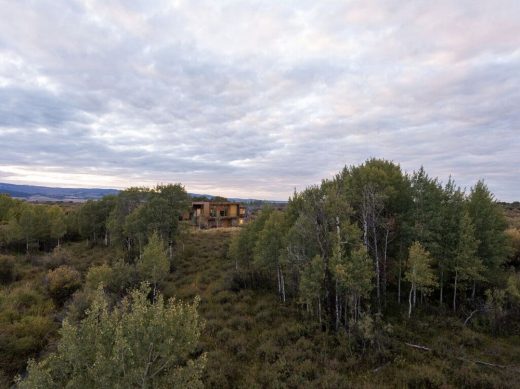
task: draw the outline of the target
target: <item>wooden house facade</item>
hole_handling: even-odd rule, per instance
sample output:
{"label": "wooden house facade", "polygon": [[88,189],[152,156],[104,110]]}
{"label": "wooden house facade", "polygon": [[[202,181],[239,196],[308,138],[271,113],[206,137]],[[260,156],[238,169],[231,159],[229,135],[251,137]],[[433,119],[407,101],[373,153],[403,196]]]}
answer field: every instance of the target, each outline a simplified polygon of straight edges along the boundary
{"label": "wooden house facade", "polygon": [[193,225],[203,228],[234,227],[243,224],[246,216],[246,209],[236,202],[222,202],[198,201],[192,203],[192,208],[189,217]]}

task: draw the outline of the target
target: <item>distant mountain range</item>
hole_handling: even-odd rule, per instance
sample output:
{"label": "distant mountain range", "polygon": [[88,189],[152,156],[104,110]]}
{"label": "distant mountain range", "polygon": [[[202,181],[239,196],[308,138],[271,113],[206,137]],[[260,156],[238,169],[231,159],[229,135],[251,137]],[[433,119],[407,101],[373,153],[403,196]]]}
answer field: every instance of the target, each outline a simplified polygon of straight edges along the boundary
{"label": "distant mountain range", "polygon": [[[0,194],[7,194],[12,197],[22,199],[33,202],[40,201],[85,202],[83,201],[100,199],[105,196],[118,194],[121,191],[114,189],[86,188],[65,188],[25,185],[20,185],[4,183],[0,183]],[[263,202],[283,204],[287,201],[270,201],[253,199],[229,198],[229,201],[244,202],[250,203],[253,202]],[[189,193],[190,197],[205,197],[209,199],[216,197],[212,195]]]}
{"label": "distant mountain range", "polygon": [[74,188],[64,188],[24,185],[19,185],[3,183],[0,183],[0,193],[4,193],[16,198],[20,198],[30,201],[68,201],[79,202],[91,199],[99,199],[106,195],[115,194],[119,193],[119,190],[112,189]]}

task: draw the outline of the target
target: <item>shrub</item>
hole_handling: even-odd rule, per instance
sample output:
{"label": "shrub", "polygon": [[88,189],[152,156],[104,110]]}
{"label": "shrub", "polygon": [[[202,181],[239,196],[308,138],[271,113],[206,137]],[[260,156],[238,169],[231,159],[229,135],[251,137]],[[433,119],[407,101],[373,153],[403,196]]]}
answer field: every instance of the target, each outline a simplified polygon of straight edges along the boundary
{"label": "shrub", "polygon": [[31,285],[27,284],[8,290],[0,290],[0,369],[10,376],[25,365],[26,359],[42,349],[48,341],[49,335],[53,333],[56,327],[51,316],[54,305],[51,300]]}
{"label": "shrub", "polygon": [[0,256],[0,284],[8,284],[15,280],[16,276],[15,267],[15,262],[13,257],[5,256]]}
{"label": "shrub", "polygon": [[134,266],[127,263],[122,259],[119,259],[113,263],[112,268],[112,277],[111,282],[108,283],[107,287],[110,292],[122,295],[126,292],[126,290],[136,285],[138,281],[137,273]]}
{"label": "shrub", "polygon": [[67,305],[67,318],[70,322],[77,323],[85,318],[87,310],[92,302],[93,296],[93,292],[89,290],[83,290],[79,289],[73,294],[72,298]]}
{"label": "shrub", "polygon": [[245,335],[241,334],[237,335],[236,334],[231,338],[229,339],[226,345],[227,349],[231,351],[232,354],[242,362],[248,359],[249,356],[247,352],[247,340]]}
{"label": "shrub", "polygon": [[205,384],[205,387],[212,388],[229,388],[235,386],[231,384],[235,380],[238,373],[236,365],[231,363],[222,363],[222,361],[229,361],[229,355],[219,349],[208,353],[207,366],[203,380]]}
{"label": "shrub", "polygon": [[90,267],[87,274],[85,283],[87,288],[94,290],[98,288],[99,284],[103,284],[104,287],[109,287],[112,281],[113,277],[113,272],[112,268],[105,264],[102,265]]}
{"label": "shrub", "polygon": [[227,291],[223,290],[225,291],[221,291],[215,296],[214,300],[218,303],[222,304],[230,302],[234,302],[236,301],[236,297],[234,293]]}
{"label": "shrub", "polygon": [[49,294],[58,305],[62,305],[81,285],[81,277],[78,271],[71,267],[65,265],[57,268],[57,269],[49,271],[47,275],[47,286]]}
{"label": "shrub", "polygon": [[272,340],[268,340],[259,346],[256,351],[257,357],[261,360],[266,362],[273,363],[278,359],[280,354],[281,354],[281,350],[279,346]]}
{"label": "shrub", "polygon": [[216,337],[220,343],[225,344],[233,335],[233,331],[232,331],[228,328],[222,328],[216,335]]}
{"label": "shrub", "polygon": [[108,309],[108,303],[101,289],[97,291],[88,314],[79,324],[75,325],[65,321],[61,330],[61,339],[56,352],[39,362],[30,361],[28,365],[28,374],[25,380],[18,379],[19,388],[57,388],[72,387],[83,388],[142,387],[151,388],[162,387],[197,388],[202,387],[201,377],[206,359],[204,354],[194,354],[203,325],[197,313],[198,299],[192,304],[180,303],[172,299],[166,303],[160,293],[152,303],[149,299],[150,289],[145,283],[139,290],[135,290],[117,307],[112,310]]}
{"label": "shrub", "polygon": [[70,262],[71,253],[67,250],[63,248],[55,248],[50,255],[46,255],[41,258],[41,261],[46,268],[52,270],[64,265]]}

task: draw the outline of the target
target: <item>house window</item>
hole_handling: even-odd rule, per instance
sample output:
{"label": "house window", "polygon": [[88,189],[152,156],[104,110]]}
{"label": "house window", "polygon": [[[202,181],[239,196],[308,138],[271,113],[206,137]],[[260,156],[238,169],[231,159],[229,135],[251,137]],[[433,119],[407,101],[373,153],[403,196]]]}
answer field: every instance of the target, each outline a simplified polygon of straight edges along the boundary
{"label": "house window", "polygon": [[210,211],[210,217],[216,217],[217,213],[215,208],[211,208]]}

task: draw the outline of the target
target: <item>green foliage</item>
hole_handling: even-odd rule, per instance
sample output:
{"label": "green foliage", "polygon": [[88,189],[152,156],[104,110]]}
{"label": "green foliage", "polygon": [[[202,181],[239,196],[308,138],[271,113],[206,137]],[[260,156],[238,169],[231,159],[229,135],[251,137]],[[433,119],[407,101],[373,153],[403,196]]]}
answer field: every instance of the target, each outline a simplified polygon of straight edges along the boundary
{"label": "green foliage", "polygon": [[495,201],[493,196],[483,181],[479,181],[471,190],[468,200],[468,212],[474,225],[475,233],[475,237],[478,242],[477,255],[485,266],[487,278],[497,280],[497,272],[502,264],[506,261],[509,249],[506,236],[504,232],[507,227],[503,211]]}
{"label": "green foliage", "polygon": [[142,256],[138,261],[136,265],[138,273],[141,279],[148,281],[156,286],[158,282],[164,279],[169,272],[170,265],[164,249],[164,244],[157,232],[153,233],[149,240],[149,242],[145,247]]}
{"label": "green foliage", "polygon": [[[410,316],[412,311],[412,306],[416,304],[416,292],[417,290],[426,295],[431,291],[431,289],[437,285],[437,278],[431,266],[432,260],[429,252],[425,250],[423,246],[418,242],[414,242],[410,248],[409,251],[408,265],[405,274],[405,279],[411,284],[409,295],[409,307],[408,316]],[[413,298],[413,305],[412,302],[412,296]]]}
{"label": "green foliage", "polygon": [[449,282],[450,274],[453,270],[452,260],[456,257],[460,238],[460,226],[464,211],[465,202],[463,192],[455,186],[455,183],[450,176],[449,182],[444,187],[441,210],[441,234],[438,238],[439,252],[436,258],[438,266],[440,289],[440,299],[441,305],[444,301],[444,286]]}
{"label": "green foliage", "polygon": [[321,299],[322,288],[324,277],[323,259],[317,254],[304,268],[301,275],[300,288],[300,293],[304,303],[306,303],[310,306],[315,306],[315,304],[319,303]]}
{"label": "green foliage", "polygon": [[507,280],[506,287],[506,291],[508,295],[513,302],[515,304],[516,304],[520,305],[520,273],[515,272],[511,272],[508,277]]}
{"label": "green foliage", "polygon": [[505,231],[506,235],[509,240],[510,246],[511,248],[509,257],[510,259],[510,263],[519,268],[520,268],[520,228],[510,228]]}
{"label": "green foliage", "polygon": [[65,234],[67,230],[65,215],[61,207],[54,205],[43,205],[11,200],[6,200],[8,196],[0,200],[0,206],[2,214],[0,221],[0,243],[8,244],[24,242],[28,254],[30,245],[36,241],[40,243],[49,243],[53,240],[55,245]]}
{"label": "green foliage", "polygon": [[92,290],[96,290],[100,284],[104,286],[109,286],[114,276],[114,272],[112,268],[106,264],[102,264],[102,265],[90,267],[86,276],[85,286]]}
{"label": "green foliage", "polygon": [[500,327],[500,323],[505,313],[506,294],[506,290],[497,288],[489,289],[485,291],[487,310],[488,317],[491,324],[491,328],[495,334],[499,331]]}
{"label": "green foliage", "polygon": [[284,259],[284,253],[283,251],[285,246],[284,237],[286,229],[285,218],[284,214],[278,211],[274,211],[270,215],[259,235],[254,248],[254,261],[256,269],[266,269],[270,271],[277,271],[279,284],[279,290],[281,293],[281,288],[280,284],[281,280],[282,263]]}
{"label": "green foliage", "polygon": [[88,239],[95,243],[107,235],[108,231],[107,220],[112,210],[115,206],[116,201],[117,198],[113,196],[106,196],[102,199],[97,201],[89,200],[79,209],[77,216],[78,231],[83,239]]}
{"label": "green foliage", "polygon": [[0,246],[5,245],[9,243],[13,240],[13,235],[18,235],[14,233],[15,226],[13,224],[13,214],[16,208],[19,208],[21,201],[13,199],[7,195],[3,194],[0,194]]}
{"label": "green foliage", "polygon": [[24,365],[28,357],[33,356],[45,346],[50,336],[56,329],[52,315],[54,308],[53,302],[31,284],[24,284],[6,289],[0,289],[0,371],[4,371],[12,377],[20,367]]}
{"label": "green foliage", "polygon": [[127,247],[130,247],[131,242],[129,241],[129,237],[125,234],[124,229],[126,218],[143,203],[149,198],[149,190],[146,188],[137,188],[129,188],[119,193],[116,199],[115,204],[110,213],[106,223],[112,239],[115,242],[122,244]]}
{"label": "green foliage", "polygon": [[414,235],[415,240],[420,242],[430,253],[435,258],[439,258],[441,255],[440,251],[443,215],[441,210],[443,198],[443,190],[437,179],[433,179],[428,176],[422,166],[419,171],[414,173],[411,179],[411,183],[413,204],[412,215]]}
{"label": "green foliage", "polygon": [[47,215],[50,228],[49,234],[50,238],[55,239],[59,241],[65,234],[67,230],[66,231],[65,215],[63,211],[60,207],[55,205],[50,207],[47,211]]}
{"label": "green foliage", "polygon": [[204,354],[193,356],[203,326],[197,312],[198,300],[190,305],[178,302],[172,299],[165,303],[160,293],[154,302],[150,302],[147,297],[150,291],[146,284],[139,289],[135,290],[118,306],[111,310],[100,288],[87,315],[77,326],[65,321],[61,330],[61,338],[56,352],[37,363],[33,361],[29,362],[27,379],[18,379],[19,388],[61,388],[65,387],[84,388],[127,388],[132,387],[153,388],[166,387],[191,388],[202,387],[201,377],[206,358]]}
{"label": "green foliage", "polygon": [[230,258],[234,261],[236,270],[247,271],[253,266],[253,260],[255,255],[255,251],[260,234],[270,216],[274,212],[271,207],[265,206],[260,212],[257,218],[243,227],[239,235],[234,236],[230,244],[229,253]]}
{"label": "green foliage", "polygon": [[56,303],[56,304],[61,305],[69,298],[70,298],[75,291],[81,287],[81,276],[79,272],[70,266],[64,265],[48,272],[47,277],[47,287],[49,294]]}
{"label": "green foliage", "polygon": [[139,278],[135,267],[128,263],[122,258],[120,258],[113,263],[112,268],[112,276],[110,281],[107,286],[108,290],[112,292],[120,295],[124,295],[127,289],[137,284]]}
{"label": "green foliage", "polygon": [[0,223],[4,223],[8,221],[9,219],[11,209],[15,207],[19,201],[14,199],[9,196],[5,194],[0,194]]}
{"label": "green foliage", "polygon": [[479,242],[475,237],[475,229],[468,213],[466,211],[463,215],[460,226],[460,233],[457,250],[452,264],[454,273],[455,273],[454,282],[453,310],[456,310],[457,289],[461,281],[468,281],[473,283],[473,290],[475,290],[475,282],[485,279],[482,274],[484,272],[485,268],[482,261],[477,255],[477,250]]}
{"label": "green foliage", "polygon": [[[383,313],[390,296],[397,294],[397,302],[402,303],[402,280],[410,282],[414,307],[417,303],[417,290],[421,301],[438,288],[441,306],[445,304],[447,294],[452,294],[454,306],[468,286],[472,285],[472,299],[463,300],[466,305],[474,304],[476,295],[482,297],[484,284],[499,285],[505,278],[503,263],[509,252],[504,232],[504,219],[491,194],[482,182],[478,183],[467,197],[451,178],[443,187],[438,179],[429,177],[422,167],[411,176],[404,175],[399,166],[389,161],[372,159],[359,166],[347,167],[332,180],[324,180],[320,186],[312,186],[290,197],[283,219],[275,213],[270,217],[260,218],[244,228],[231,244],[230,255],[239,271],[247,272],[247,276],[237,275],[238,284],[247,285],[250,277],[250,284],[271,284],[264,277],[277,278],[279,290],[287,284],[289,294],[321,308],[329,323],[335,319],[337,329],[341,321],[347,327],[347,310],[359,317],[362,297],[366,309],[376,305],[378,313]],[[317,258],[320,258],[323,275],[319,288],[309,281]],[[412,243],[418,242],[427,254],[425,258]],[[510,240],[514,241],[515,234],[510,232]],[[410,246],[414,251],[407,256]],[[364,246],[364,254],[358,249]],[[445,287],[453,284],[453,289]]]}
{"label": "green foliage", "polygon": [[437,282],[435,274],[432,269],[431,265],[432,261],[430,254],[424,249],[420,243],[414,242],[409,251],[408,268],[405,274],[405,279],[413,285],[419,290],[424,293],[428,293],[433,287],[437,285]]}
{"label": "green foliage", "polygon": [[454,269],[458,274],[460,280],[474,281],[483,279],[482,274],[484,267],[481,259],[477,255],[477,249],[479,242],[475,237],[475,229],[471,220],[468,214],[464,213],[461,223],[460,231],[459,242],[454,262]]}
{"label": "green foliage", "polygon": [[364,246],[362,246],[352,252],[351,255],[347,257],[343,256],[342,260],[336,261],[335,270],[336,276],[340,282],[354,298],[364,298],[368,297],[373,289],[373,268],[372,263]]}
{"label": "green foliage", "polygon": [[146,238],[153,232],[157,232],[165,242],[172,244],[179,230],[179,220],[182,215],[189,210],[189,198],[183,186],[179,184],[160,185],[151,190],[144,188],[130,188],[120,193],[107,221],[107,226],[114,240],[123,244],[130,251],[133,246],[138,246],[139,251],[146,242]]}

